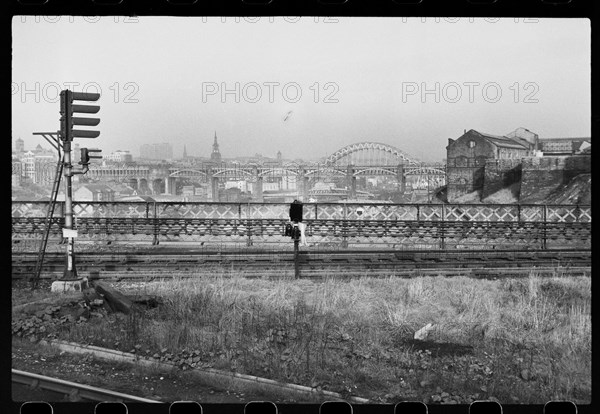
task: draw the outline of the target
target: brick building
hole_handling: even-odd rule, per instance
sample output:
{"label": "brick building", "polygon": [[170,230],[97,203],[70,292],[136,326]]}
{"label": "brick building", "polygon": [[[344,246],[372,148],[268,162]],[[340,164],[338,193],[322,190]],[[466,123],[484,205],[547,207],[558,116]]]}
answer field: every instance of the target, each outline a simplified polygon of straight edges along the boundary
{"label": "brick building", "polygon": [[472,129],[466,132],[457,139],[449,139],[447,148],[447,196],[449,202],[453,202],[458,198],[466,194],[476,191],[483,191],[486,164],[489,160],[520,159],[534,154],[538,139],[537,135],[523,128],[519,128],[506,136],[500,136],[482,133]]}
{"label": "brick building", "polygon": [[545,156],[568,156],[580,152],[591,144],[591,137],[571,137],[569,138],[544,138],[540,139],[540,149]]}

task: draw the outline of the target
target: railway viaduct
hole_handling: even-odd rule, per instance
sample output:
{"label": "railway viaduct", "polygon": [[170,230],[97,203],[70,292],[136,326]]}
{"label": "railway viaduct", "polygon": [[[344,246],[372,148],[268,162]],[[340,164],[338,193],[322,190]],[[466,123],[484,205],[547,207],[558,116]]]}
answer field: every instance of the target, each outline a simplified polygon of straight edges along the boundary
{"label": "railway viaduct", "polygon": [[424,163],[392,146],[374,142],[361,142],[343,147],[328,157],[322,162],[309,162],[301,164],[295,162],[281,163],[250,164],[228,163],[205,163],[193,166],[159,165],[139,165],[95,166],[91,167],[88,176],[93,179],[105,179],[116,180],[130,185],[135,188],[145,188],[155,193],[175,194],[176,183],[177,179],[194,179],[200,182],[210,183],[213,200],[218,200],[218,182],[229,180],[245,180],[252,183],[252,189],[258,200],[262,200],[263,184],[265,179],[293,182],[300,196],[307,200],[309,191],[316,181],[325,178],[336,178],[344,180],[349,191],[349,197],[353,199],[357,195],[356,182],[358,177],[371,176],[393,176],[398,182],[400,191],[404,192],[407,177],[413,177],[417,184],[439,188],[445,184],[445,165],[438,163]]}

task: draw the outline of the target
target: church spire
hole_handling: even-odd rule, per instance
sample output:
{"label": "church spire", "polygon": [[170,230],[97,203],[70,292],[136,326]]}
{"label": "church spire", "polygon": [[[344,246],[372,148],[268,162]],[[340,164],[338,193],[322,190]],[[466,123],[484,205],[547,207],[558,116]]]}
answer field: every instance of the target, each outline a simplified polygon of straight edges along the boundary
{"label": "church spire", "polygon": [[221,160],[221,155],[219,149],[219,144],[218,146],[216,131],[215,131],[213,147],[211,155],[211,160],[216,162],[220,162]]}

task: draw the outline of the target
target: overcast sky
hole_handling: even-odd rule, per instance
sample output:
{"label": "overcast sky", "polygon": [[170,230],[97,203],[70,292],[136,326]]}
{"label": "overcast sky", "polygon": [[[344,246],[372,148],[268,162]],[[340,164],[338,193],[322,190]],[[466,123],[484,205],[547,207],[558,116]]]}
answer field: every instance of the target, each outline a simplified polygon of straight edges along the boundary
{"label": "overcast sky", "polygon": [[13,18],[12,106],[12,141],[21,137],[27,149],[45,141],[31,133],[59,129],[59,89],[100,93],[100,137],[93,140],[77,139],[81,146],[99,147],[107,154],[118,149],[129,150],[137,157],[142,143],[172,142],[175,156],[181,156],[185,143],[188,155],[209,156],[216,130],[223,158],[260,153],[274,158],[279,149],[285,158],[317,159],[355,142],[370,141],[388,143],[423,161],[443,160],[448,138],[458,138],[466,128],[501,135],[523,126],[543,137],[590,136],[591,104],[590,81],[590,25],[587,19],[495,19],[311,18],[244,19],[152,17],[127,18],[37,17],[30,16]]}

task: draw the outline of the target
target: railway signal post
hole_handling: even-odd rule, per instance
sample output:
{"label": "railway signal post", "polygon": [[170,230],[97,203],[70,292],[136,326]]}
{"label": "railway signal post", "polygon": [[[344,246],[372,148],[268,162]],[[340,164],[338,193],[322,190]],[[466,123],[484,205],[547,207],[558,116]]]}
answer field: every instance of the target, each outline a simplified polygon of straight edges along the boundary
{"label": "railway signal post", "polygon": [[303,207],[302,203],[295,199],[294,202],[290,204],[289,213],[290,220],[293,224],[291,231],[291,236],[294,241],[294,261],[295,277],[297,280],[300,276],[299,259],[299,243],[301,236],[300,222],[302,221],[303,211]]}
{"label": "railway signal post", "polygon": [[[78,126],[96,126],[101,122],[99,118],[76,117],[75,113],[92,114],[97,113],[101,107],[93,105],[82,105],[73,101],[93,102],[101,98],[99,93],[89,93],[73,92],[69,90],[63,90],[60,94],[60,122],[61,126],[60,133],[64,155],[63,161],[65,182],[65,224],[63,230],[63,237],[67,239],[66,262],[65,269],[61,281],[63,290],[67,288],[64,282],[79,281],[75,263],[74,240],[77,235],[77,231],[74,227],[72,199],[72,176],[78,174],[84,174],[88,169],[89,158],[99,158],[87,155],[89,150],[85,149],[86,160],[81,159],[85,169],[81,171],[75,171],[72,164],[71,153],[71,143],[74,138],[96,138],[100,135],[100,131],[73,129]],[[81,284],[73,283],[73,289],[81,289]],[[57,289],[61,290],[59,282]]]}
{"label": "railway signal post", "polygon": [[297,280],[300,276],[299,261],[299,247],[300,233],[300,229],[296,226],[295,226],[292,231],[292,236],[294,240],[294,263],[295,277]]}

